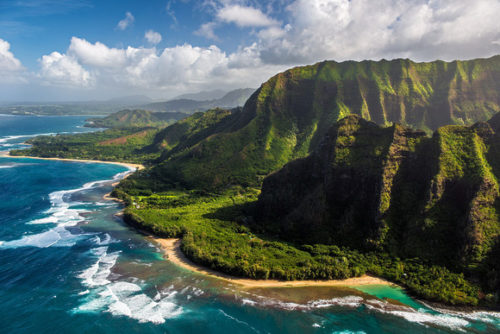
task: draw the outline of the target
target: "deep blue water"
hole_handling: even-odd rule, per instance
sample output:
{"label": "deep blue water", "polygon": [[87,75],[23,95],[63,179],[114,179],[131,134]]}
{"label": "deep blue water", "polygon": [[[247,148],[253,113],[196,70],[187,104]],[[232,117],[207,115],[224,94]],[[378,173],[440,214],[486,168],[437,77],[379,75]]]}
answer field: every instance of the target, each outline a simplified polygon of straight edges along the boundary
{"label": "deep blue water", "polygon": [[[144,237],[126,226],[115,215],[122,208],[116,203],[104,200],[102,196],[110,191],[113,180],[121,177],[128,169],[117,165],[16,158],[0,158],[0,333],[280,333],[441,333],[460,332],[491,333],[500,332],[500,314],[482,312],[460,313],[433,310],[410,298],[401,289],[379,286],[357,288],[284,288],[247,290],[179,268],[164,259],[158,249]],[[20,147],[23,140],[34,134],[88,131],[80,127],[86,117],[48,117],[0,116],[0,151]],[[390,303],[385,298],[396,299],[408,306]]]}

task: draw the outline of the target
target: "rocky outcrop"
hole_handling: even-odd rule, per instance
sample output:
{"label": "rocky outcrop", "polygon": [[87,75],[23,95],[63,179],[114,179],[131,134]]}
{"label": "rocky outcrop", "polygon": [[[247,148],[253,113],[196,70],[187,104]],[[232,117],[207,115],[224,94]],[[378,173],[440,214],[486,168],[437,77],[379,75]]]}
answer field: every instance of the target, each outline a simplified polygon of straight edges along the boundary
{"label": "rocky outcrop", "polygon": [[341,120],[329,130],[316,150],[309,157],[293,161],[264,180],[258,203],[258,220],[262,227],[284,238],[304,243],[328,243],[353,247],[359,249],[374,249],[385,250],[400,257],[418,257],[461,268],[477,266],[487,257],[500,234],[499,185],[491,162],[500,157],[491,153],[497,134],[489,123],[479,123],[473,126],[448,126],[438,129],[433,136],[398,125],[385,128],[352,115]]}

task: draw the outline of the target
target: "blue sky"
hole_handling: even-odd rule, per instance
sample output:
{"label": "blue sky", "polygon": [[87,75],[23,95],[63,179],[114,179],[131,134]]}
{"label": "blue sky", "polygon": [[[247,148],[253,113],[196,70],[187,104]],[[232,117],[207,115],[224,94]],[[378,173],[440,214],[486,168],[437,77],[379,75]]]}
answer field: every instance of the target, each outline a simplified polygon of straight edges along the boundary
{"label": "blue sky", "polygon": [[[57,0],[0,0],[0,37],[10,42],[11,50],[26,67],[34,70],[38,64],[38,58],[53,51],[65,52],[73,35],[94,42],[101,42],[111,47],[122,48],[130,45],[137,46],[150,46],[144,36],[146,31],[151,30],[159,32],[162,36],[162,40],[156,47],[170,47],[186,43],[206,47],[212,45],[213,41],[194,33],[202,23],[211,19],[211,7],[200,2],[152,0],[140,1],[128,0],[120,1],[102,0],[98,1],[82,0],[71,1]],[[235,51],[240,44],[246,44],[251,40],[247,31],[239,29],[227,29],[217,41],[218,46],[230,52]],[[135,18],[125,30],[117,29],[117,23],[126,17],[128,11]]]}
{"label": "blue sky", "polygon": [[127,95],[144,94],[157,99],[169,98],[178,94],[216,88],[225,89],[256,87],[271,76],[292,66],[310,64],[327,59],[340,61],[347,60],[409,58],[419,61],[465,59],[500,54],[500,0],[271,0],[267,1],[247,0],[150,0],[146,1],[62,0],[0,0],[0,100],[72,100],[103,99]]}

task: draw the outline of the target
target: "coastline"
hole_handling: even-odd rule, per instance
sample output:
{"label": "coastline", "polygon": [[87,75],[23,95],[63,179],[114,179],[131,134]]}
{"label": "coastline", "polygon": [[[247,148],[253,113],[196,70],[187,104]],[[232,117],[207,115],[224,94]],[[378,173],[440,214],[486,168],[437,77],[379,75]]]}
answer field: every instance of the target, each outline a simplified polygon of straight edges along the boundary
{"label": "coastline", "polygon": [[8,154],[8,150],[0,152],[0,157],[9,158],[24,158],[44,160],[48,160],[61,161],[72,162],[95,163],[100,163],[120,165],[126,167],[130,169],[136,169],[131,171],[141,170],[145,168],[142,164],[137,164],[120,162],[110,161],[97,160],[83,159],[58,158],[46,157],[24,156],[13,156]]}
{"label": "coastline", "polygon": [[324,287],[339,286],[383,285],[396,286],[396,284],[377,277],[366,275],[359,277],[355,277],[342,280],[313,280],[291,281],[267,280],[262,280],[237,277],[225,274],[196,264],[187,258],[180,248],[181,239],[173,238],[161,238],[150,236],[147,238],[159,245],[163,252],[166,259],[181,267],[204,275],[222,280],[249,288],[278,287],[307,287],[320,286]]}

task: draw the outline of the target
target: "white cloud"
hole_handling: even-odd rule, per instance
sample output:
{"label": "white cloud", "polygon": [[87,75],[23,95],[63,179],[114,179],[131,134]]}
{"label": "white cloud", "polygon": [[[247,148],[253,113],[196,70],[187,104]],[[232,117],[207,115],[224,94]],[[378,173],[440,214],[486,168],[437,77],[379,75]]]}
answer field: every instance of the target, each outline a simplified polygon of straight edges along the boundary
{"label": "white cloud", "polygon": [[270,18],[261,11],[261,10],[251,7],[236,5],[231,5],[221,8],[217,13],[217,17],[220,21],[228,23],[233,23],[241,27],[264,27],[278,24],[276,23],[278,22]]}
{"label": "white cloud", "polygon": [[24,70],[24,68],[21,63],[14,55],[10,50],[10,44],[6,41],[0,38],[0,82],[7,82],[18,81],[22,79],[21,74]]}
{"label": "white cloud", "polygon": [[49,55],[44,55],[40,60],[41,69],[39,73],[39,77],[42,78],[43,82],[47,84],[58,85],[62,85],[79,86],[84,87],[92,85],[92,79],[90,73],[83,68],[73,57],[55,52],[53,52]]}
{"label": "white cloud", "polygon": [[152,30],[148,30],[145,34],[145,37],[148,42],[152,44],[157,44],[161,42],[162,38],[161,34]]}
{"label": "white cloud", "polygon": [[218,40],[218,38],[215,33],[214,30],[216,28],[217,24],[216,22],[210,22],[202,24],[198,30],[194,32],[197,35],[205,37],[212,40]]}
{"label": "white cloud", "polygon": [[[42,58],[40,76],[46,82],[63,83],[68,85],[93,87],[98,92],[117,91],[127,92],[131,90],[159,97],[192,91],[217,88],[256,87],[276,73],[292,66],[313,63],[326,59],[341,61],[349,59],[353,60],[408,57],[418,61],[440,59],[448,60],[490,56],[500,52],[500,2],[496,0],[379,0],[290,0],[283,11],[277,12],[267,8],[265,14],[260,10],[250,7],[245,0],[210,1],[213,17],[195,33],[217,41],[215,29],[223,30],[229,24],[251,28],[253,41],[246,45],[240,45],[235,52],[227,53],[216,46],[200,47],[188,44],[162,49],[155,47],[156,40],[151,34],[150,47],[136,47],[114,48],[99,42],[91,42],[74,36],[65,54],[53,53]],[[9,48],[0,44],[0,55],[9,54]],[[239,9],[233,13],[228,8]],[[245,17],[244,12],[252,14]]]}
{"label": "white cloud", "polygon": [[229,0],[222,0],[221,4],[211,1],[205,3],[206,7],[211,8],[215,13],[214,21],[202,24],[198,30],[193,33],[218,42],[219,39],[214,30],[218,27],[224,24],[234,24],[241,28],[268,28],[269,30],[278,29],[280,23],[276,20],[263,13],[260,9],[249,6],[245,6],[233,3]]}
{"label": "white cloud", "polygon": [[99,42],[93,44],[83,39],[72,37],[70,45],[68,50],[68,54],[76,58],[81,64],[97,67],[112,67],[119,68],[125,65],[125,56],[122,49],[110,48]]}
{"label": "white cloud", "polygon": [[133,23],[135,19],[133,15],[130,12],[126,12],[125,17],[125,18],[119,21],[117,25],[117,28],[121,30],[124,30],[128,27]]}
{"label": "white cloud", "polygon": [[430,0],[382,0],[378,1],[362,0],[295,0],[287,8],[287,20],[290,28],[272,31],[263,30],[259,31],[261,55],[264,62],[283,64],[304,64],[326,59],[343,60],[352,59],[356,60],[407,57],[417,60],[433,60],[438,58],[447,60],[489,56],[498,53],[500,49],[493,42],[500,39],[500,2],[496,0]]}
{"label": "white cloud", "polygon": [[147,92],[150,96],[168,94],[173,95],[189,91],[212,89],[216,87],[223,89],[233,89],[237,87],[255,87],[278,71],[283,70],[283,66],[261,64],[256,44],[241,49],[235,53],[228,55],[216,46],[198,47],[186,44],[160,50],[154,48],[136,48],[130,46],[126,48],[111,48],[101,42],[91,43],[81,38],[73,37],[65,55],[57,52],[42,57],[39,75],[46,83],[93,87],[97,90],[114,89],[128,90],[133,89],[137,92]]}

